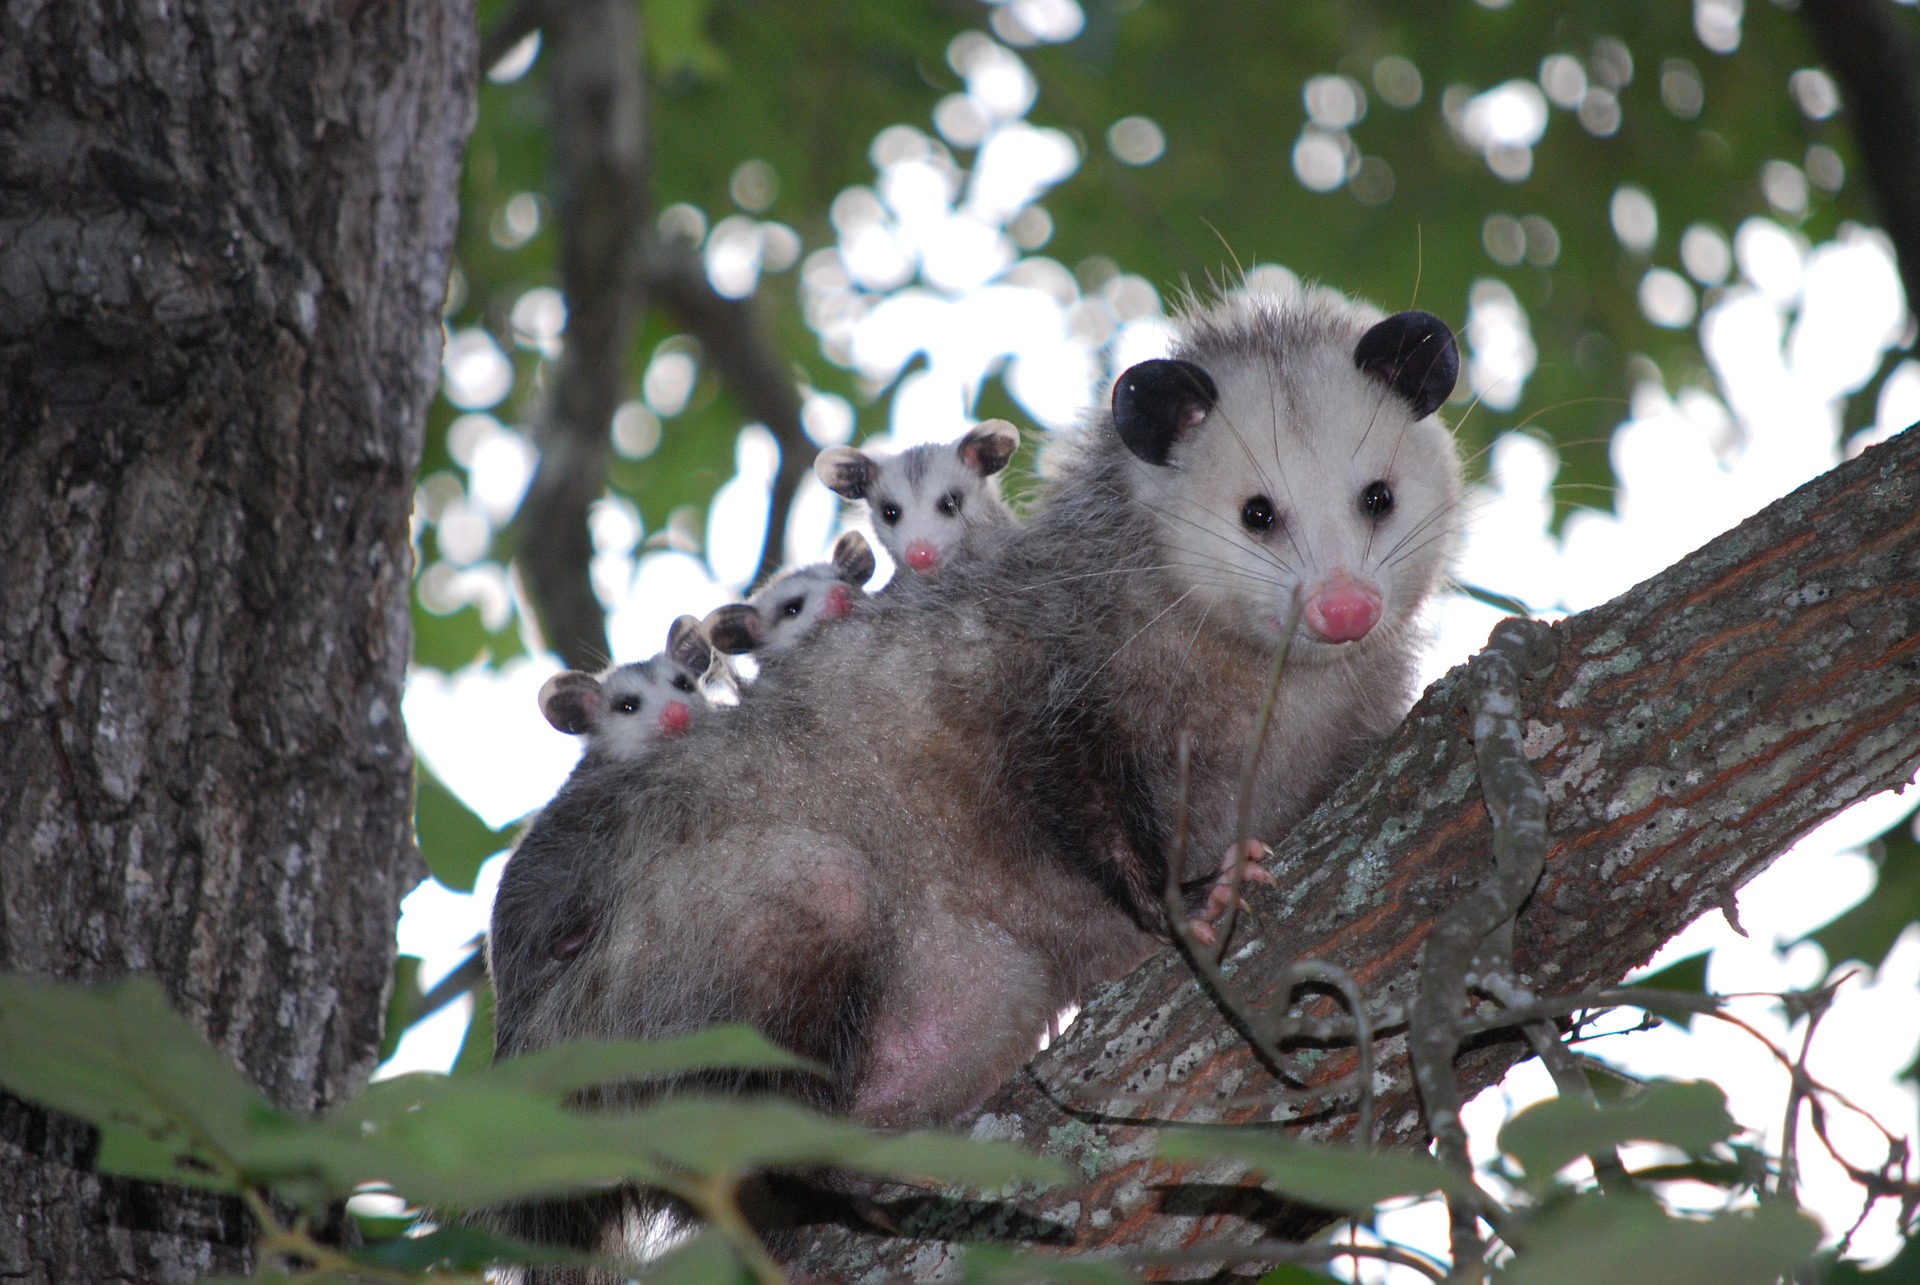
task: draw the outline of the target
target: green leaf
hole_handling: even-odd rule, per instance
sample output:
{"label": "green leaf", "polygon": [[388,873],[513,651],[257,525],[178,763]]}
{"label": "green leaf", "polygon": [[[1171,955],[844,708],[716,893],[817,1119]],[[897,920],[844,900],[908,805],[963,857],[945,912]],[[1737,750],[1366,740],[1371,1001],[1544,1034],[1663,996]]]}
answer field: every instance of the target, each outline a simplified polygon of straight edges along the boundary
{"label": "green leaf", "polygon": [[[1710,954],[1704,951],[1677,961],[1658,971],[1629,983],[1624,989],[1640,989],[1704,994],[1706,990],[1706,971]],[[1684,1011],[1666,1012],[1650,1009],[1670,1021],[1690,1029],[1696,1014]]]}
{"label": "green leaf", "polygon": [[416,800],[414,827],[421,853],[434,877],[451,890],[471,892],[480,866],[490,857],[512,846],[509,838],[485,824],[422,765],[416,764]]}
{"label": "green leaf", "polygon": [[617,1042],[581,1040],[502,1061],[482,1074],[490,1083],[530,1094],[561,1099],[595,1086],[713,1069],[796,1070],[825,1075],[825,1070],[776,1046],[750,1027],[734,1024],[663,1040]]}
{"label": "green leaf", "polygon": [[1328,1209],[1360,1216],[1382,1201],[1405,1196],[1422,1196],[1437,1190],[1477,1202],[1483,1198],[1474,1184],[1427,1156],[1396,1152],[1373,1152],[1307,1143],[1291,1136],[1253,1128],[1208,1127],[1173,1129],[1162,1135],[1157,1154],[1164,1160],[1235,1160],[1263,1174],[1263,1184],[1287,1196]]}
{"label": "green leaf", "polygon": [[1010,1143],[974,1141],[955,1135],[927,1131],[880,1135],[849,1121],[826,1117],[785,1101],[682,1095],[630,1116],[604,1116],[601,1127],[632,1139],[631,1145],[649,1151],[663,1163],[704,1174],[743,1174],[759,1169],[832,1165],[882,1177],[980,1189],[996,1188],[1011,1182],[1059,1183],[1069,1176],[1065,1166],[1033,1155]]}
{"label": "green leaf", "polygon": [[1009,1247],[981,1245],[967,1248],[962,1264],[961,1285],[1025,1285],[1029,1282],[1066,1282],[1070,1285],[1129,1285],[1138,1280],[1137,1276],[1115,1264],[1083,1259],[1078,1260],[1024,1253]]}
{"label": "green leaf", "polygon": [[438,1270],[476,1272],[496,1262],[523,1264],[585,1264],[593,1262],[592,1256],[544,1246],[533,1245],[471,1226],[449,1226],[415,1237],[402,1237],[352,1252],[353,1259],[371,1265],[415,1274]]}
{"label": "green leaf", "polygon": [[1324,1274],[1314,1272],[1304,1267],[1288,1264],[1275,1268],[1260,1279],[1257,1285],[1322,1285],[1329,1278]]}
{"label": "green leaf", "polygon": [[660,1168],[625,1141],[610,1136],[595,1117],[470,1077],[409,1075],[378,1083],[326,1121],[283,1121],[257,1132],[247,1152],[248,1174],[307,1204],[368,1185],[387,1186],[414,1203],[457,1210],[528,1197],[552,1195],[606,1182],[659,1180]]}
{"label": "green leaf", "polygon": [[382,1064],[391,1057],[404,1033],[414,1019],[414,1010],[421,998],[418,979],[421,962],[420,958],[402,954],[395,957],[393,980],[385,1014],[382,1038],[376,1061]]}
{"label": "green leaf", "polygon": [[145,975],[103,985],[81,985],[10,973],[0,975],[0,1083],[15,1094],[84,1119],[101,1129],[100,1169],[128,1176],[230,1191],[236,1189],[236,1157],[244,1151],[253,1121],[281,1114],[200,1033],[172,1011],[159,984]]}
{"label": "green leaf", "polygon": [[474,1010],[463,1038],[461,1048],[451,1069],[453,1075],[469,1075],[484,1072],[492,1066],[495,1040],[495,996],[489,981],[483,976],[473,985]]}
{"label": "green leaf", "polygon": [[1528,1187],[1539,1192],[1551,1184],[1554,1174],[1580,1156],[1606,1152],[1629,1141],[1665,1143],[1695,1156],[1730,1138],[1739,1129],[1728,1113],[1724,1091],[1712,1083],[1671,1081],[1652,1084],[1637,1094],[1597,1109],[1571,1098],[1553,1098],[1518,1113],[1501,1128],[1499,1146],[1525,1169]]}
{"label": "green leaf", "polygon": [[753,1276],[740,1262],[723,1236],[707,1229],[663,1258],[647,1265],[646,1285],[750,1285]]}
{"label": "green leaf", "polygon": [[1859,904],[1802,938],[1820,944],[1831,966],[1854,959],[1878,967],[1903,930],[1920,916],[1920,841],[1913,834],[1914,817],[1910,813],[1873,841],[1869,848],[1879,870],[1875,887]]}
{"label": "green leaf", "polygon": [[1671,1215],[1650,1199],[1595,1196],[1568,1201],[1517,1230],[1516,1257],[1499,1278],[1520,1285],[1695,1285],[1705,1281],[1718,1285],[1771,1285],[1808,1260],[1821,1238],[1819,1224],[1782,1204],[1771,1203],[1749,1210],[1704,1219]]}

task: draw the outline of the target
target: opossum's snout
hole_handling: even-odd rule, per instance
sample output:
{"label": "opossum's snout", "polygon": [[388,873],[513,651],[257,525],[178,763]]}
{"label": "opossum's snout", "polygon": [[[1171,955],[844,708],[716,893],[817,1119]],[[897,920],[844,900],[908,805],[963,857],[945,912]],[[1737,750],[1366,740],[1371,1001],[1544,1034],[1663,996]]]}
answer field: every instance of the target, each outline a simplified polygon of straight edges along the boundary
{"label": "opossum's snout", "polygon": [[677,735],[685,732],[691,724],[691,709],[686,703],[678,700],[665,702],[659,717],[659,727],[663,735]]}
{"label": "opossum's snout", "polygon": [[852,596],[850,588],[843,584],[836,584],[827,589],[816,617],[821,620],[837,620],[848,615],[852,607]]}
{"label": "opossum's snout", "polygon": [[1360,584],[1342,572],[1336,572],[1311,593],[1301,613],[1309,628],[1322,640],[1335,643],[1356,641],[1366,636],[1380,620],[1383,608],[1381,596],[1376,589]]}
{"label": "opossum's snout", "polygon": [[908,566],[918,574],[927,574],[936,569],[940,560],[939,549],[930,541],[923,539],[911,542],[904,551],[904,558]]}

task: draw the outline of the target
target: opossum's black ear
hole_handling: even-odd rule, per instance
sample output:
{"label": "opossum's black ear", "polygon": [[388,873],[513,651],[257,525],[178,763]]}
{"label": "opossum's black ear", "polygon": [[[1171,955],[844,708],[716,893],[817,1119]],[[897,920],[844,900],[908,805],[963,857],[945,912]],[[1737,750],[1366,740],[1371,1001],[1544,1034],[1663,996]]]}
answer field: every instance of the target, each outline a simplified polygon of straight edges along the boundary
{"label": "opossum's black ear", "polygon": [[1154,465],[1166,465],[1173,445],[1183,433],[1202,422],[1218,400],[1217,386],[1204,368],[1184,360],[1158,359],[1140,363],[1123,372],[1113,388],[1112,407],[1116,428],[1123,443],[1139,458]]}
{"label": "opossum's black ear", "polygon": [[865,497],[878,472],[877,462],[865,454],[850,447],[833,447],[821,452],[816,458],[815,471],[820,481],[831,490],[850,500],[859,500]]}
{"label": "opossum's black ear", "polygon": [[723,652],[730,654],[744,654],[757,650],[762,642],[761,622],[757,610],[747,603],[736,603],[717,608],[705,618],[704,627],[714,646]]}
{"label": "opossum's black ear", "polygon": [[670,624],[666,654],[671,660],[696,673],[704,674],[713,661],[715,648],[706,629],[701,620],[689,614],[678,617]]}
{"label": "opossum's black ear", "polygon": [[1429,312],[1413,310],[1392,315],[1366,331],[1355,348],[1355,366],[1383,381],[1411,405],[1416,420],[1434,412],[1451,394],[1458,378],[1459,358],[1455,337],[1447,324]]}
{"label": "opossum's black ear", "polygon": [[570,735],[589,733],[598,717],[602,701],[600,682],[595,676],[579,671],[567,670],[548,679],[539,692],[538,699],[542,712],[552,726]]}
{"label": "opossum's black ear", "polygon": [[857,530],[844,533],[836,542],[831,553],[831,563],[837,579],[858,587],[864,586],[874,573],[877,562],[868,541]]}
{"label": "opossum's black ear", "polygon": [[990,476],[1004,469],[1019,447],[1020,437],[1014,425],[1003,419],[991,419],[980,423],[955,444],[958,455],[971,470],[983,477]]}

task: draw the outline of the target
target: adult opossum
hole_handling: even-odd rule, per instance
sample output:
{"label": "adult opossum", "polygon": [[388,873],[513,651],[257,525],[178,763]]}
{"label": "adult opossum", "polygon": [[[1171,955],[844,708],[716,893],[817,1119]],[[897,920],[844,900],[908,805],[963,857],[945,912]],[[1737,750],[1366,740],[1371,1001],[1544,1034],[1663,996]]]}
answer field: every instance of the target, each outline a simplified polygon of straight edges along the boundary
{"label": "adult opossum", "polygon": [[1453,388],[1459,363],[1452,333],[1428,313],[1380,314],[1324,290],[1281,299],[1232,297],[1181,318],[1173,356],[1124,371],[1105,412],[1055,446],[1032,520],[907,591],[857,602],[830,645],[800,648],[737,710],[657,747],[639,772],[611,763],[576,773],[526,835],[502,878],[491,933],[500,1057],[582,1036],[662,1036],[737,1020],[834,1069],[836,1079],[806,1088],[817,1103],[886,1126],[953,1120],[1025,1061],[1052,1015],[1140,961],[1168,932],[1161,901],[1176,803],[1176,746],[1184,732],[1193,746],[1186,883],[1199,890],[1235,837],[1235,793],[1242,758],[1293,594],[1304,603],[1253,792],[1253,835],[1275,839],[1333,785],[1358,746],[1391,730],[1408,707],[1418,636],[1414,618],[1442,579],[1457,520],[1461,468],[1436,410]]}

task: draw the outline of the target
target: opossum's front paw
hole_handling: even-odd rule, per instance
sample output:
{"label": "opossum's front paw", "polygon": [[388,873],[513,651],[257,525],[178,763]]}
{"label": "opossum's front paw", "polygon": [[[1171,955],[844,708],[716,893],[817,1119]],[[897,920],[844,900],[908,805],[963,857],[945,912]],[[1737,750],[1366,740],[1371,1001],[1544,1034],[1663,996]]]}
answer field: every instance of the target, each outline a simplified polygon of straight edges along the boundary
{"label": "opossum's front paw", "polygon": [[1240,863],[1239,884],[1256,883],[1275,884],[1274,878],[1261,863],[1273,853],[1271,847],[1258,840],[1250,839],[1229,848],[1205,900],[1188,922],[1189,936],[1203,944],[1214,945],[1217,939],[1216,923],[1225,917],[1235,894],[1235,864]]}

